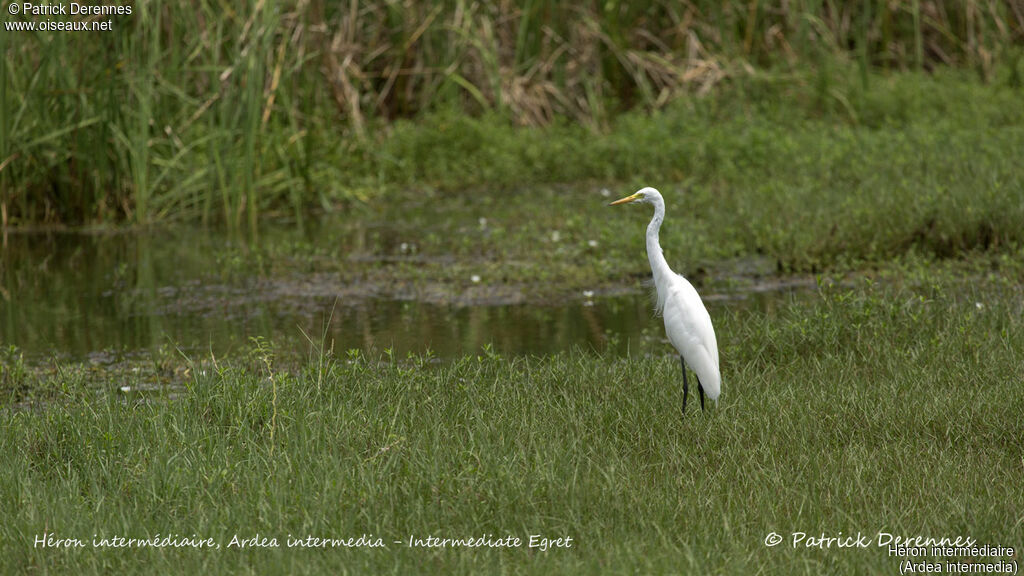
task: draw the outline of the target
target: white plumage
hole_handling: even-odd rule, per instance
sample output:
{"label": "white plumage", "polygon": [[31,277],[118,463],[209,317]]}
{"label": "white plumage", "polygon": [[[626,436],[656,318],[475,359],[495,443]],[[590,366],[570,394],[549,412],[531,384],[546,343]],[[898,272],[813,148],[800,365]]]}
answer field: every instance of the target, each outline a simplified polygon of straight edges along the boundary
{"label": "white plumage", "polygon": [[[712,400],[717,400],[721,391],[721,382],[717,341],[710,317],[696,290],[684,277],[673,272],[665,260],[659,241],[659,233],[665,214],[665,206],[663,196],[654,188],[646,187],[632,195],[612,203],[616,205],[632,202],[651,203],[654,207],[654,215],[647,229],[646,243],[648,256],[657,293],[656,311],[663,316],[668,338],[686,364],[697,374],[700,391]],[[684,367],[684,409],[686,401],[686,375]],[[701,401],[703,408],[703,395]]]}
{"label": "white plumage", "polygon": [[665,323],[666,332],[671,343],[695,373],[704,391],[711,400],[717,400],[721,391],[721,383],[717,343],[711,319],[698,294],[691,284],[682,276],[674,274],[665,289],[668,293],[663,314]]}

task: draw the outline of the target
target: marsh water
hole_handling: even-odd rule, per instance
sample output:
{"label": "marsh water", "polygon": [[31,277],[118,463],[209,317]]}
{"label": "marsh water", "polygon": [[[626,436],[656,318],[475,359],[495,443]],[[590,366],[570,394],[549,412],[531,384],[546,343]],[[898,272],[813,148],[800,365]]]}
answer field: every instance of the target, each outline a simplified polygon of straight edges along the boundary
{"label": "marsh water", "polygon": [[[263,338],[278,350],[301,354],[322,343],[339,354],[355,348],[365,352],[431,353],[440,358],[479,353],[485,346],[504,355],[551,353],[576,347],[623,353],[644,339],[662,338],[661,322],[652,315],[649,294],[639,285],[575,294],[549,301],[523,301],[480,292],[469,303],[455,290],[446,297],[418,298],[392,286],[384,290],[379,275],[373,280],[344,272],[345,261],[359,254],[391,253],[398,232],[390,224],[352,225],[326,220],[299,226],[292,222],[261,226],[258,237],[208,228],[170,228],[144,232],[30,232],[9,234],[4,238],[0,268],[0,344],[17,347],[27,358],[38,362],[56,359],[82,361],[163,353],[205,356],[227,354],[250,347],[252,338]],[[713,314],[716,306],[772,307],[786,291],[767,290],[744,294],[705,294]]]}

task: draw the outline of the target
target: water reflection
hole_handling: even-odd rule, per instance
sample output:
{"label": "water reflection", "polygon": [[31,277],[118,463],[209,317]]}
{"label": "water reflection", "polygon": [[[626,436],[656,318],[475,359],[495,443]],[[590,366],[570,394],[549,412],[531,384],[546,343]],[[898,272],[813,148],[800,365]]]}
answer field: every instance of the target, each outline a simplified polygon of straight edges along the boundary
{"label": "water reflection", "polygon": [[[293,263],[227,235],[207,230],[181,230],[139,234],[10,234],[0,265],[0,343],[17,346],[30,358],[85,358],[99,351],[133,353],[178,347],[188,354],[224,354],[248,347],[250,337],[264,337],[281,350],[301,353],[310,349],[308,337],[340,352],[350,349],[422,353],[428,350],[441,357],[477,353],[487,344],[504,355],[553,353],[576,346],[623,353],[647,337],[661,339],[661,322],[653,317],[648,295],[641,293],[548,305],[461,306],[353,297],[342,293],[330,275],[318,276],[316,262]],[[261,229],[260,246],[297,246],[296,251],[305,252],[312,240],[345,244],[349,252],[380,250],[378,244],[396,236],[379,227],[329,228],[309,224],[303,229],[292,227]],[[775,294],[747,297],[745,306],[771,307]],[[710,300],[711,313],[722,302]]]}

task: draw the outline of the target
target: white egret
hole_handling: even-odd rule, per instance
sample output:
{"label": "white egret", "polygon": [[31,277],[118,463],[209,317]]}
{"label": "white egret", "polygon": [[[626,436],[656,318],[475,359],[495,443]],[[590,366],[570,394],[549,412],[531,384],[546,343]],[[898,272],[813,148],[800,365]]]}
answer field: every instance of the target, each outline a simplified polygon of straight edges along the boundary
{"label": "white egret", "polygon": [[646,247],[657,293],[656,312],[663,316],[667,335],[671,343],[679,353],[683,375],[683,413],[685,414],[688,393],[687,364],[697,376],[702,412],[704,408],[704,394],[714,401],[720,396],[721,386],[717,341],[710,317],[699,295],[689,281],[672,271],[665,258],[659,242],[659,232],[665,216],[665,202],[659,191],[650,187],[646,187],[633,194],[608,204],[612,206],[634,202],[654,204],[654,215],[647,228]]}

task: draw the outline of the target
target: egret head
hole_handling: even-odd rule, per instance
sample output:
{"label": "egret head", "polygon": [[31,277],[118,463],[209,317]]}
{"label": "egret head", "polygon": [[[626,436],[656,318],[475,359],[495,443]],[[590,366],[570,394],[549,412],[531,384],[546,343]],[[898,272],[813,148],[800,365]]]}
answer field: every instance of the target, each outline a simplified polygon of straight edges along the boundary
{"label": "egret head", "polygon": [[639,190],[635,193],[631,195],[610,203],[609,206],[612,206],[636,202],[641,203],[655,203],[662,198],[661,194],[655,189],[651,187],[646,187]]}

